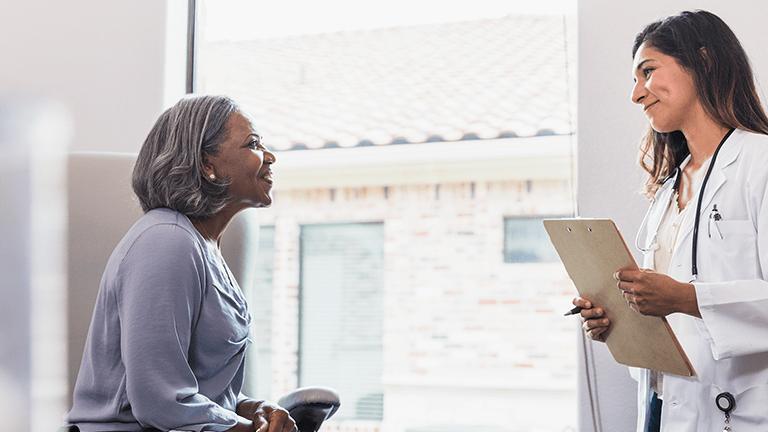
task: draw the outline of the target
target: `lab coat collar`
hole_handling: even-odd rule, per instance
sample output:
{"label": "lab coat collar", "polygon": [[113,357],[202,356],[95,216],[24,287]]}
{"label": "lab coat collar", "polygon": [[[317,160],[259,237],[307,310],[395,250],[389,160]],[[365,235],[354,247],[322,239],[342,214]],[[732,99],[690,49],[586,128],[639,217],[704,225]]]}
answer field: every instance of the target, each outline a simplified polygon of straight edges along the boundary
{"label": "lab coat collar", "polygon": [[[700,211],[701,212],[700,221],[708,221],[708,216],[714,204],[713,199],[717,191],[726,183],[727,179],[724,170],[736,160],[743,146],[743,139],[746,133],[742,130],[736,129],[723,145],[715,161],[715,164],[706,185]],[[684,218],[677,243],[679,245],[690,245],[692,240],[692,233],[695,220],[695,210],[698,202],[700,190],[694,194],[688,204],[690,208]],[[678,247],[674,253],[675,256],[679,253],[690,253],[690,247]],[[690,159],[690,154],[681,165],[681,170],[687,164]]]}
{"label": "lab coat collar", "polygon": [[711,207],[712,201],[715,194],[727,180],[724,171],[724,169],[733,163],[736,159],[741,150],[743,143],[744,131],[739,130],[735,130],[724,144],[719,153],[708,182],[704,191],[704,198],[702,202],[702,212]]}

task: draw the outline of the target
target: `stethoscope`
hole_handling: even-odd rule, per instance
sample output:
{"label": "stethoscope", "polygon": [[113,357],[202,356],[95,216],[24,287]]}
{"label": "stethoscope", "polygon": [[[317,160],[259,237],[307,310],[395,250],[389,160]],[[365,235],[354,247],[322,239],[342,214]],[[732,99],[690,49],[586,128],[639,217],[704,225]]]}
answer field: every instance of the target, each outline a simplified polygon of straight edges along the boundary
{"label": "stethoscope", "polygon": [[[717,155],[725,142],[735,129],[730,129],[723,138],[716,149],[712,157],[699,191],[694,223],[692,245],[692,269],[691,267],[692,280],[696,280],[698,276],[697,259],[697,253],[698,235],[701,209],[705,188],[716,161]],[[663,217],[659,218],[655,228],[653,237],[650,246],[643,247],[641,244],[641,239],[647,227],[649,217],[659,194],[657,193],[647,211],[637,235],[635,245],[643,253],[658,249],[657,239],[658,233]],[[674,180],[674,188],[678,190],[682,175],[679,165],[672,174],[663,183]]]}

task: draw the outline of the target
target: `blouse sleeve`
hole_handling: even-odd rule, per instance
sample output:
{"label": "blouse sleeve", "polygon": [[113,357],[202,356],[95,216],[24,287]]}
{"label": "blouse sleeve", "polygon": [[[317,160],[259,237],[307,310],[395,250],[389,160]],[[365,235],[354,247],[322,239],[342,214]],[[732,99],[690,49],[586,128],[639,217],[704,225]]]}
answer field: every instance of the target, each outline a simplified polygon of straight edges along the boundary
{"label": "blouse sleeve", "polygon": [[198,382],[188,362],[191,337],[200,309],[206,282],[206,267],[201,248],[189,232],[176,225],[158,225],[150,228],[139,236],[126,255],[117,274],[117,304],[121,330],[121,353],[126,375],[126,392],[133,415],[144,428],[151,427],[162,430],[211,431],[225,431],[237,423],[237,414],[222,407],[198,392]]}

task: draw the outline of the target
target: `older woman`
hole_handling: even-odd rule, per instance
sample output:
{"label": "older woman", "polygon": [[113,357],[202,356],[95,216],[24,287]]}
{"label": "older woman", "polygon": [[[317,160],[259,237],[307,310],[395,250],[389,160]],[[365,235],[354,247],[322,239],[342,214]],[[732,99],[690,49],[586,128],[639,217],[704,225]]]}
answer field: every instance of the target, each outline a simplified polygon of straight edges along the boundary
{"label": "older woman", "polygon": [[146,214],[130,229],[111,255],[103,276],[68,419],[82,431],[148,431],[152,430],[221,431],[296,431],[295,424],[286,411],[270,403],[249,399],[242,395],[245,351],[250,342],[250,316],[246,300],[219,252],[219,242],[223,231],[240,210],[271,205],[271,167],[276,157],[265,148],[250,118],[231,100],[220,95],[185,98],[160,116],[142,147],[133,172],[133,188]]}

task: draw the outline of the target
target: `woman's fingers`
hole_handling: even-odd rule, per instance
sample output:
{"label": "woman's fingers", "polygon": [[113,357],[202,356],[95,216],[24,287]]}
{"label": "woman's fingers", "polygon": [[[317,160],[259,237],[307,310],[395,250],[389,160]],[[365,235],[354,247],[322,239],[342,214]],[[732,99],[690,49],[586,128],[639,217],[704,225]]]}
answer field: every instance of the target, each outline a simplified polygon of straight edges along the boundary
{"label": "woman's fingers", "polygon": [[254,417],[254,428],[256,432],[296,432],[297,430],[295,422],[290,416],[288,412],[284,409],[268,403],[264,403],[258,409]]}

